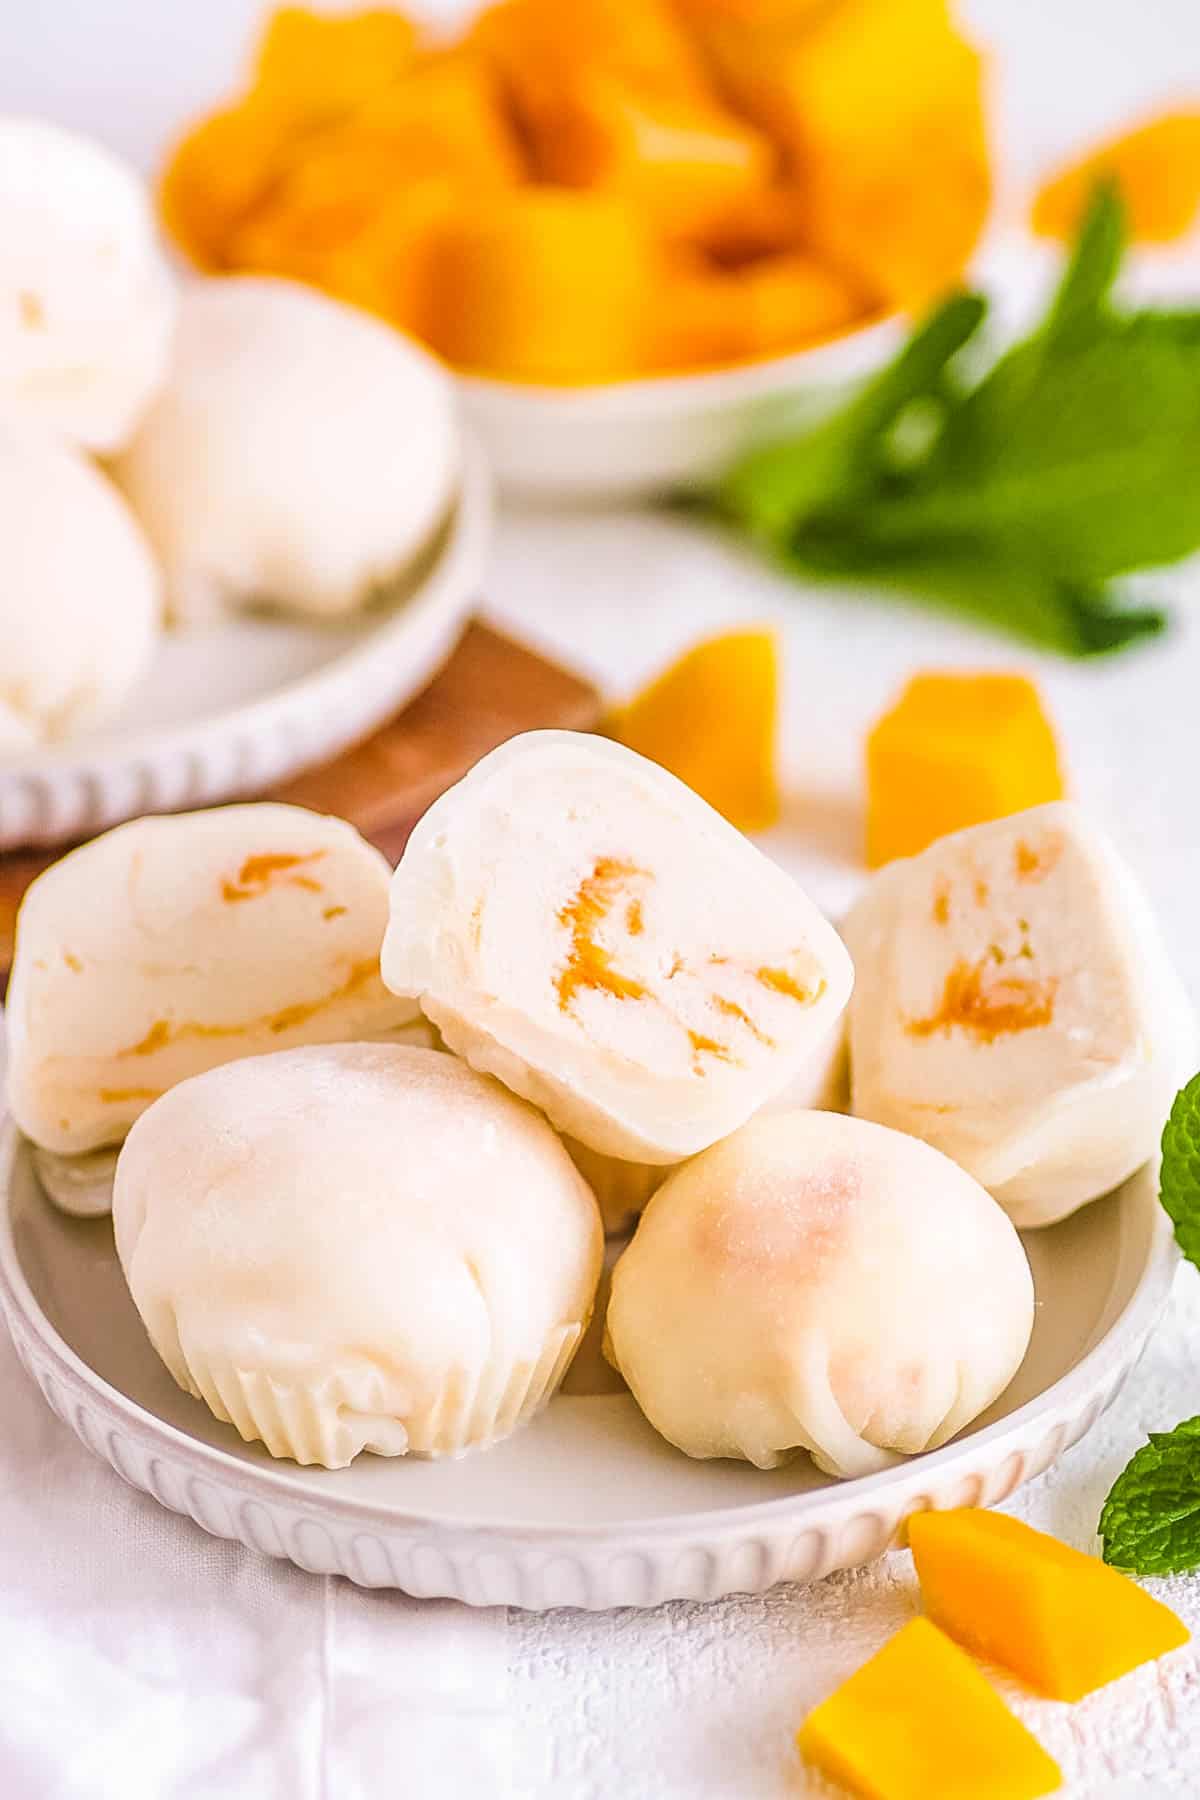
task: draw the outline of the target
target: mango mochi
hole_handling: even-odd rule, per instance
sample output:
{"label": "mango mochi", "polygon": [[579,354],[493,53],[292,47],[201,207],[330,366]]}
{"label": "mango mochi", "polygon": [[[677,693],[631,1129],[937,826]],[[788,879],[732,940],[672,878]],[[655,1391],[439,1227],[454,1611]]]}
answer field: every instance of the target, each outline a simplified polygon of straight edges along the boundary
{"label": "mango mochi", "polygon": [[1050,1224],[1115,1187],[1153,1155],[1174,1094],[1195,1065],[1195,1019],[1144,894],[1108,840],[1070,803],[1056,803],[947,836],[917,857],[892,863],[875,876],[842,926],[859,976],[850,1018],[851,1106],[856,1114],[916,1135],[946,1153],[991,1191],[1020,1227]]}
{"label": "mango mochi", "polygon": [[417,1001],[452,1049],[545,1110],[554,1125],[592,1150],[634,1162],[672,1164],[728,1134],[786,1086],[824,1042],[849,998],[854,973],[842,941],[794,882],[673,776],[617,744],[580,734],[536,731],[512,740],[485,758],[425,814],[413,833],[394,877],[381,970],[392,992]]}
{"label": "mango mochi", "polygon": [[385,858],[344,822],[291,806],[263,803],[132,821],[69,853],[31,884],[20,910],[8,1004],[8,1098],[15,1121],[37,1146],[73,1157],[118,1143],[157,1097],[182,1080],[221,1063],[291,1046],[387,1034],[411,1022],[417,1008],[390,995],[380,979],[378,960],[386,919],[389,869]]}
{"label": "mango mochi", "polygon": [[340,1468],[366,1448],[382,1455],[454,1456],[505,1438],[550,1398],[571,1361],[591,1314],[604,1246],[595,1201],[546,1121],[500,1086],[443,1053],[397,1045],[354,1043],[281,1051],[205,1072],[172,1088],[133,1127],[118,1160],[113,1206],[117,1250],[135,1304],[155,1347],[176,1381],[248,1440],[261,1440],[273,1455]]}
{"label": "mango mochi", "polygon": [[606,1351],[656,1430],[692,1457],[736,1457],[770,1469],[802,1449],[828,1474],[853,1478],[947,1441],[1002,1393],[1024,1356],[1033,1324],[1033,1284],[1023,1247],[1003,1212],[970,1176],[919,1140],[840,1114],[796,1111],[758,1118],[669,1175],[647,1205],[631,1244],[615,1266],[607,1318]]}

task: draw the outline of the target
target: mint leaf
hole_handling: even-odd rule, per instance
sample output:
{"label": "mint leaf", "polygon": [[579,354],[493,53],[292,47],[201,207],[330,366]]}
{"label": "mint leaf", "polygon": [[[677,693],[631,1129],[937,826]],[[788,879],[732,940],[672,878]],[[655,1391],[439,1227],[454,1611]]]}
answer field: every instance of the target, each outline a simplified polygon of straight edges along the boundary
{"label": "mint leaf", "polygon": [[935,311],[896,359],[836,414],[802,435],[766,444],[741,460],[702,504],[742,530],[784,567],[805,576],[904,593],[955,609],[1045,648],[1081,658],[1124,648],[1165,628],[1163,612],[1128,604],[1115,583],[1138,570],[1172,563],[1200,549],[1200,310],[1124,312],[1112,298],[1124,244],[1123,208],[1114,189],[1102,186],[1094,198],[1068,266],[1039,328],[972,381],[957,354],[975,337],[986,311],[981,296],[954,295]]}
{"label": "mint leaf", "polygon": [[877,453],[879,444],[907,405],[941,392],[949,363],[977,331],[986,314],[986,302],[978,295],[955,294],[935,310],[888,367],[872,378],[846,407],[802,437],[770,442],[748,453],[730,471],[712,496],[712,504],[726,517],[767,542],[787,532],[830,502],[868,494],[878,473]]}
{"label": "mint leaf", "polygon": [[1080,229],[1076,244],[1042,329],[1042,338],[1057,344],[1089,333],[1105,315],[1127,243],[1125,212],[1118,184],[1109,178],[1098,183]]}
{"label": "mint leaf", "polygon": [[974,538],[943,539],[906,546],[876,544],[867,533],[841,532],[827,520],[823,534],[809,533],[792,566],[811,577],[895,592],[917,602],[930,602],[991,624],[1044,649],[1080,658],[1106,654],[1163,631],[1167,619],[1159,609],[1121,604],[1112,589],[1070,583],[1033,563],[1014,560],[995,550],[984,559]]}
{"label": "mint leaf", "polygon": [[1174,1225],[1176,1238],[1185,1257],[1196,1266],[1200,1266],[1200,1077],[1198,1073],[1177,1095],[1163,1133],[1160,1181],[1160,1201]]}
{"label": "mint leaf", "polygon": [[1151,1433],[1147,1444],[1137,1451],[1114,1485],[1103,1508],[1099,1526],[1105,1562],[1134,1575],[1162,1575],[1186,1573],[1200,1566],[1200,1420],[1199,1416],[1178,1424],[1171,1433]]}
{"label": "mint leaf", "polygon": [[1176,561],[1200,545],[1200,346],[1182,335],[1174,318],[1162,324],[1152,312],[1115,320],[1096,336],[1052,351],[1031,343],[1009,354],[959,407],[950,421],[937,481],[892,499],[882,495],[864,523],[876,541],[912,542],[950,533],[976,535],[984,554],[992,542],[1078,582],[1102,581],[1135,569]]}

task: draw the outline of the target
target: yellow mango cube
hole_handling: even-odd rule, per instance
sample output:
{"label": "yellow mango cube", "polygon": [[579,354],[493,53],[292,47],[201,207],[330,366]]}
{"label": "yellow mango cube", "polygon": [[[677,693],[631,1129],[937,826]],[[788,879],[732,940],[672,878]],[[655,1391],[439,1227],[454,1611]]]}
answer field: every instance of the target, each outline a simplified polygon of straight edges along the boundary
{"label": "yellow mango cube", "polygon": [[867,796],[867,857],[871,867],[920,852],[941,835],[1063,797],[1064,785],[1055,737],[1035,685],[1025,676],[1002,673],[933,672],[916,675],[868,735],[866,750]]}
{"label": "yellow mango cube", "polygon": [[1070,1702],[1189,1641],[1189,1632],[1168,1608],[1110,1566],[1003,1514],[968,1508],[915,1514],[909,1521],[908,1533],[927,1615],[960,1644],[1019,1676],[1041,1695]]}
{"label": "yellow mango cube", "polygon": [[[266,196],[227,237],[226,266],[309,280],[341,298],[358,298],[347,290],[358,285],[371,290],[373,309],[410,326],[419,288],[422,313],[428,288],[429,224],[434,213],[446,214],[445,197],[457,187],[473,206],[493,187],[515,184],[521,173],[519,154],[482,64],[464,54],[450,53],[424,59],[390,91],[365,103],[353,116],[298,134]],[[411,225],[412,244],[400,242],[405,221]]]}
{"label": "yellow mango cube", "polygon": [[398,79],[412,63],[417,32],[413,23],[395,8],[371,8],[343,15],[323,13],[301,6],[281,6],[269,20],[258,50],[254,73],[256,87],[307,120],[339,116]]}
{"label": "yellow mango cube", "polygon": [[776,640],[771,632],[759,629],[730,632],[699,642],[610,719],[610,732],[622,743],[675,774],[740,830],[765,830],[777,821],[780,801],[776,767],[776,744],[779,678]]}
{"label": "yellow mango cube", "polygon": [[864,320],[872,309],[867,296],[854,282],[805,253],[795,252],[766,258],[735,274],[745,293],[747,346],[746,355],[764,356],[819,342],[845,331]]}
{"label": "yellow mango cube", "polygon": [[532,186],[496,196],[494,202],[451,223],[438,248],[431,301],[431,342],[448,361],[468,371],[512,380],[551,384],[599,382],[631,376],[642,366],[647,308],[657,268],[653,239],[637,213],[617,197],[569,189]]}
{"label": "yellow mango cube", "polygon": [[203,270],[218,271],[237,266],[230,259],[230,242],[287,166],[294,128],[288,114],[253,99],[217,112],[192,127],[172,149],[160,179],[159,200],[164,226],[177,245]]}
{"label": "yellow mango cube", "polygon": [[965,1654],[926,1619],[915,1619],[892,1637],[886,1645],[811,1713],[796,1736],[802,1755],[825,1775],[866,1800],[1034,1800],[1059,1788],[1062,1778],[1059,1769]]}
{"label": "yellow mango cube", "polygon": [[1039,235],[1068,240],[1077,230],[1097,181],[1113,179],[1120,189],[1133,239],[1146,242],[1168,243],[1188,234],[1200,214],[1200,111],[1167,112],[1116,138],[1061,171],[1041,188],[1034,204],[1032,224]]}
{"label": "yellow mango cube", "polygon": [[780,141],[805,204],[804,236],[812,250],[855,272],[896,307],[920,307],[958,277],[982,229],[990,198],[990,174],[983,115],[981,58],[955,29],[945,0],[844,0],[819,12],[768,18],[756,26],[720,19],[698,29],[727,88],[743,112]]}
{"label": "yellow mango cube", "polygon": [[460,183],[432,177],[402,184],[389,199],[349,240],[329,251],[322,262],[321,285],[329,294],[374,313],[401,329],[427,340],[433,335],[434,285],[437,254],[448,230],[473,204]]}
{"label": "yellow mango cube", "polygon": [[534,139],[534,157],[544,177],[569,186],[610,188],[640,203],[657,226],[671,236],[699,233],[761,187],[774,166],[775,152],[761,133],[703,96],[645,92],[604,71],[580,68],[559,93],[558,104]]}
{"label": "yellow mango cube", "polygon": [[502,0],[479,15],[467,40],[489,58],[504,78],[519,112],[536,123],[545,109],[555,107],[563,87],[580,68],[602,69],[645,91],[683,95],[712,95],[700,56],[676,18],[667,0],[536,0]]}

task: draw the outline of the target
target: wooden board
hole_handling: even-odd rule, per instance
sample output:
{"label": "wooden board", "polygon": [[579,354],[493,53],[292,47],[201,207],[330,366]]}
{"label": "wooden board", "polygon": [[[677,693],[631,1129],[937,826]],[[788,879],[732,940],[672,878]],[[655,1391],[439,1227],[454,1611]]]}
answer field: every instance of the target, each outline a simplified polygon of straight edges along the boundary
{"label": "wooden board", "polygon": [[[415,822],[432,802],[489,750],[521,731],[550,727],[587,730],[598,725],[601,707],[599,695],[586,681],[478,621],[470,624],[449,662],[426,690],[368,740],[264,796],[343,816],[396,861]],[[6,974],[11,960],[16,913],[27,885],[63,851],[0,855],[0,974]]]}

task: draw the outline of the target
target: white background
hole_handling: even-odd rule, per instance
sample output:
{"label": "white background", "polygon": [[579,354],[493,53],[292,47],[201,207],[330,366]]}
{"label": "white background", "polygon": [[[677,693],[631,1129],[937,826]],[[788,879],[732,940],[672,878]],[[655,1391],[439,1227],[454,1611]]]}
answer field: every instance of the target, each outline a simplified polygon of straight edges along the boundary
{"label": "white background", "polygon": [[[448,1635],[444,1663],[426,1635],[414,1657],[412,1603],[275,1568],[162,1515],[81,1451],[31,1393],[4,1344],[0,1358],[0,1790],[5,1800],[334,1800],[467,1792],[405,1762],[435,1689],[459,1708],[460,1731],[478,1737],[490,1774],[468,1791],[588,1800],[772,1800],[806,1791],[789,1739],[805,1710],[914,1611],[913,1580],[906,1555],[810,1589],[648,1614],[489,1616],[464,1652],[452,1616],[429,1614]],[[646,515],[549,517],[510,513],[501,523],[489,599],[494,612],[619,688],[639,679],[680,645],[721,622],[762,616],[778,623],[790,659],[785,739],[794,797],[772,847],[811,875],[824,902],[838,907],[857,879],[858,758],[863,728],[914,664],[999,662],[1038,670],[1061,726],[1078,792],[1108,821],[1148,880],[1193,991],[1200,994],[1200,632],[1189,611],[1200,605],[1195,577],[1165,580],[1182,618],[1166,643],[1106,666],[1082,668],[1044,661],[955,625],[859,600],[802,593],[684,525]],[[0,0],[0,107],[40,112],[93,130],[149,168],[182,118],[227,90],[259,11],[241,0]],[[994,50],[998,129],[1010,203],[1037,170],[1096,130],[1174,95],[1200,100],[1200,6],[1196,0],[976,0],[965,10]],[[1017,1699],[1080,1797],[1200,1793],[1200,1653],[1185,1652],[1072,1709]],[[1200,1412],[1200,1281],[1186,1273],[1168,1318],[1116,1409],[1016,1510],[1089,1548],[1106,1487],[1145,1431]],[[1172,1584],[1172,1601],[1200,1631],[1200,1580]]]}

